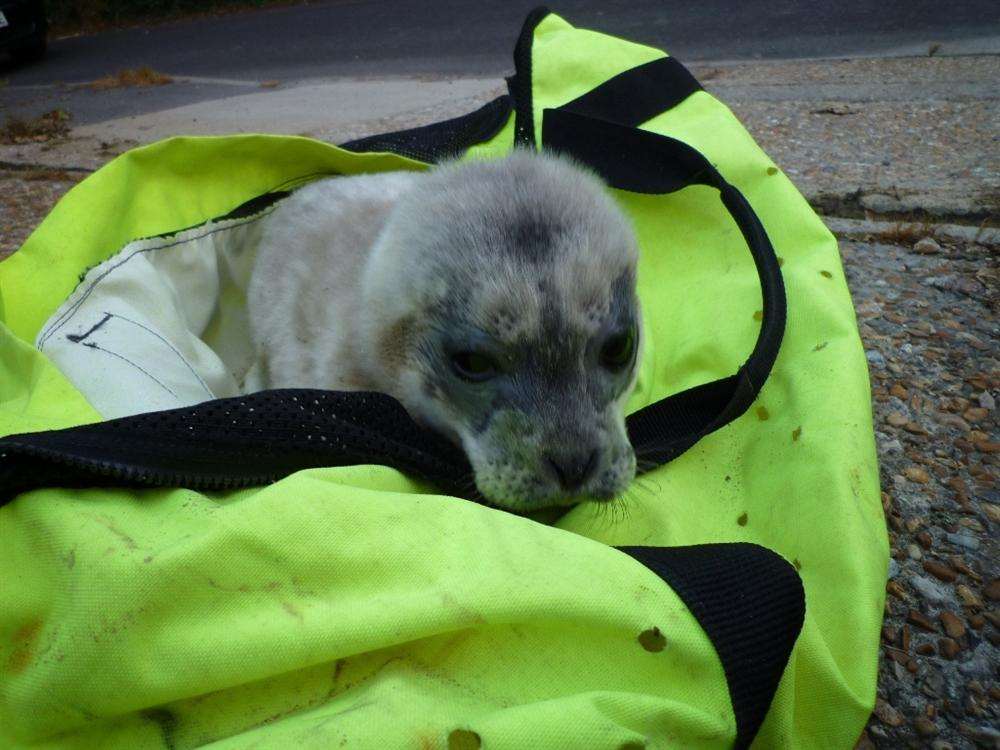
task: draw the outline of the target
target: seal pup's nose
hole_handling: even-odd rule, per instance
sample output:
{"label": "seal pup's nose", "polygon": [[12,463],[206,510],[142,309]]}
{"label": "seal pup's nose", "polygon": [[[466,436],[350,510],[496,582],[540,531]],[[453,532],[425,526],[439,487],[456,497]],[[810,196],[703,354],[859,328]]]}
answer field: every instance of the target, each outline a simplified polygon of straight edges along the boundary
{"label": "seal pup's nose", "polygon": [[598,450],[594,449],[551,451],[544,455],[545,462],[558,480],[563,489],[570,491],[578,490],[593,474],[597,466]]}

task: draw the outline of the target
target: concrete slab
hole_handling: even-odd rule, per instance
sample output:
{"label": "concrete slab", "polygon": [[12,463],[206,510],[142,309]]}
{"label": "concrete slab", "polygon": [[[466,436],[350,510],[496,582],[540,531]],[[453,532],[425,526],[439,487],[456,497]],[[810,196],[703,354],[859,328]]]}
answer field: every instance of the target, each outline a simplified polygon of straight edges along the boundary
{"label": "concrete slab", "polygon": [[361,124],[392,118],[407,118],[431,108],[445,117],[463,114],[476,101],[491,94],[499,95],[502,86],[494,79],[423,80],[399,78],[372,80],[355,79],[307,83],[290,87],[260,88],[253,92],[229,97],[221,101],[205,101],[161,111],[88,124],[74,130],[77,137],[106,140],[120,139],[149,142],[175,135],[199,135],[260,132],[305,135],[335,134],[334,139],[341,141],[351,138]]}

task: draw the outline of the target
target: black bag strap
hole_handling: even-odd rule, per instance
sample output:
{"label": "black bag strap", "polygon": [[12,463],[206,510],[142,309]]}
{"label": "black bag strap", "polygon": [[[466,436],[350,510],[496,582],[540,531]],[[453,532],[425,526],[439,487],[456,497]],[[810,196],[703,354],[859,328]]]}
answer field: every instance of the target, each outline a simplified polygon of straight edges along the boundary
{"label": "black bag strap", "polygon": [[637,127],[658,115],[674,107],[702,88],[696,78],[674,57],[664,57],[626,70],[558,109],[600,119],[610,119],[618,124]]}
{"label": "black bag strap", "polygon": [[0,440],[0,507],[19,493],[45,486],[72,487],[182,487],[199,490],[222,490],[269,484],[302,469],[380,463],[429,482],[447,493],[474,499],[471,469],[463,452],[447,440],[417,425],[396,400],[382,393],[281,389],[210,401],[189,407],[134,415],[66,429],[7,436]]}
{"label": "black bag strap", "polygon": [[[723,204],[737,224],[751,252],[761,286],[763,305],[761,329],[752,354],[734,375],[669,396],[629,416],[628,431],[641,466],[658,465],[674,459],[706,435],[742,415],[754,401],[772,369],[782,341],[786,318],[786,300],[782,276],[774,249],[758,217],[739,190],[727,182],[703,154],[679,140],[633,127],[655,115],[652,92],[666,83],[664,91],[668,104],[694,91],[681,64],[669,65],[656,61],[617,76],[582,97],[556,109],[546,109],[543,114],[542,147],[568,154],[591,167],[612,187],[633,192],[664,194],[698,183],[718,189]],[[639,91],[639,104],[615,106]],[[625,123],[618,122],[617,112],[623,111]]]}
{"label": "black bag strap", "polygon": [[[626,70],[559,109],[606,119],[610,113],[614,122],[636,127],[657,115],[672,108],[702,88],[696,78],[674,57],[664,57]],[[508,91],[515,110],[514,145],[537,148],[534,120],[532,53],[535,29],[551,12],[546,6],[538,6],[527,15],[517,40],[514,52],[515,74],[507,78]]]}

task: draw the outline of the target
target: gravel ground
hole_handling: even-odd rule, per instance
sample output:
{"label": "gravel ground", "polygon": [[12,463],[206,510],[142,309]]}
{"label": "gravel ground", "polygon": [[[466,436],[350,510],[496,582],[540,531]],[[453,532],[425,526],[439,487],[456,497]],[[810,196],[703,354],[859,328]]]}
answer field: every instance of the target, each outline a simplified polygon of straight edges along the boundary
{"label": "gravel ground", "polygon": [[64,193],[85,175],[69,173],[61,170],[20,170],[0,169],[0,260],[12,253],[18,248]]}
{"label": "gravel ground", "polygon": [[[831,215],[923,215],[927,223],[875,233],[866,241],[853,232],[840,244],[871,369],[876,433],[892,552],[876,709],[857,747],[1000,748],[1000,604],[1000,567],[996,538],[1000,519],[998,401],[1000,397],[1000,365],[998,361],[1000,282],[996,240],[934,239],[936,220],[996,225],[1000,192],[1000,158],[996,80],[1000,79],[1000,57],[709,65],[694,71],[735,110],[758,141],[816,205]],[[84,174],[50,169],[0,169],[0,258],[16,249],[52,206]],[[131,144],[123,143],[84,153],[62,164],[97,164]],[[47,144],[21,150],[30,161],[40,162]],[[883,81],[878,100],[863,84]],[[0,157],[15,162],[19,153],[8,148]]]}
{"label": "gravel ground", "polygon": [[996,407],[1000,377],[997,348],[998,264],[989,249],[972,243],[944,245],[925,237],[912,244],[844,242],[841,247],[870,367],[883,494],[892,550],[885,616],[877,707],[860,747],[1000,748],[998,668],[1000,575],[996,529],[1000,521],[1000,492],[996,486],[1000,439]]}

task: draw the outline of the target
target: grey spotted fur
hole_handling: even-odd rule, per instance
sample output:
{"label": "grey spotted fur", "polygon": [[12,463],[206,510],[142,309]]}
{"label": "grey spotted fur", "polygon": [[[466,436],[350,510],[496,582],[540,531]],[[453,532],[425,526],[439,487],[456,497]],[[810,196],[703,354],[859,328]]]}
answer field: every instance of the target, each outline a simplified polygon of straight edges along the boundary
{"label": "grey spotted fur", "polygon": [[[635,456],[625,434],[623,408],[635,379],[638,353],[632,365],[616,372],[600,363],[600,350],[610,336],[633,326],[641,349],[640,313],[635,290],[637,247],[630,225],[598,179],[569,160],[519,151],[502,160],[448,163],[427,173],[388,173],[320,180],[294,193],[268,219],[248,295],[248,310],[265,386],[379,390],[395,396],[416,419],[446,434],[466,449],[481,493],[498,506],[524,511],[588,498],[607,499],[622,493],[635,474]],[[482,382],[467,382],[452,367],[452,354],[464,351],[484,352],[498,365],[497,375]]]}

